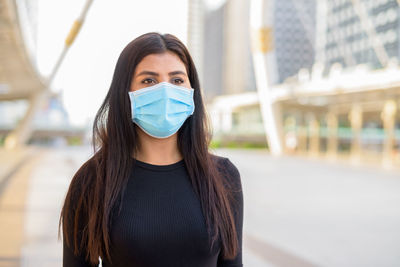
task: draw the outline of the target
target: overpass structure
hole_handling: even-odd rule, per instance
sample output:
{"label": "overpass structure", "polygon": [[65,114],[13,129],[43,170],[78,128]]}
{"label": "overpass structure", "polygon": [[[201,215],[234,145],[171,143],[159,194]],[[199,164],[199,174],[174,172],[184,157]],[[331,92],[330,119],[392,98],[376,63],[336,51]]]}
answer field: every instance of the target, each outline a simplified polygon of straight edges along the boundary
{"label": "overpass structure", "polygon": [[37,66],[36,49],[37,13],[38,1],[20,0],[0,0],[0,101],[27,100],[29,104],[26,113],[15,129],[6,136],[5,143],[6,148],[13,148],[24,144],[29,138],[32,132],[31,124],[35,114],[50,95],[50,91],[51,83],[69,48],[72,44],[82,25],[87,12],[93,0],[87,0],[80,16],[76,19],[65,41],[65,46],[54,67],[49,77],[43,77],[38,70]]}
{"label": "overpass structure", "polygon": [[35,54],[28,50],[27,43],[33,43],[34,36],[27,34],[33,31],[27,28],[24,35],[22,28],[22,24],[26,27],[32,27],[28,22],[30,16],[36,15],[29,12],[29,1],[22,1],[0,0],[0,61],[0,101],[22,99],[30,99],[36,94],[42,91],[46,88],[46,79],[40,75],[35,65],[36,59]]}
{"label": "overpass structure", "polygon": [[13,148],[26,141],[31,133],[30,124],[36,111],[40,106],[43,101],[47,87],[47,83],[45,78],[41,76],[36,66],[36,60],[34,51],[35,47],[35,23],[31,22],[35,20],[36,13],[35,8],[36,1],[24,1],[2,0],[0,2],[1,9],[0,10],[0,74],[0,101],[25,99],[29,101],[29,106],[23,118],[16,128],[6,137],[6,147]]}

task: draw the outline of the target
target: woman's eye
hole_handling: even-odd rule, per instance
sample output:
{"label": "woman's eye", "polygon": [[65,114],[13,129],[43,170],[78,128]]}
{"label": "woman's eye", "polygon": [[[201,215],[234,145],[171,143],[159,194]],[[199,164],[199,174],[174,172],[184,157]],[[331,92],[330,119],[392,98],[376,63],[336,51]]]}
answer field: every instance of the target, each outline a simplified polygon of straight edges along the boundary
{"label": "woman's eye", "polygon": [[155,80],[153,79],[148,78],[146,79],[145,79],[141,82],[144,84],[150,84],[155,83]]}
{"label": "woman's eye", "polygon": [[183,79],[179,78],[175,78],[174,80],[173,78],[173,83],[177,84],[181,84],[184,83]]}

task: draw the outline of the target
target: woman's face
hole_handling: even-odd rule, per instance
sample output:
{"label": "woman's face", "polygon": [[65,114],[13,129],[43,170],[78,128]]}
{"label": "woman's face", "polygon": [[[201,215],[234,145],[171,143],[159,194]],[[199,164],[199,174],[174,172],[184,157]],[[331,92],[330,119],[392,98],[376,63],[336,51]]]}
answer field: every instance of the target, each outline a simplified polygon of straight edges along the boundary
{"label": "woman's face", "polygon": [[191,86],[186,70],[184,63],[180,59],[177,55],[172,52],[168,52],[163,53],[159,54],[152,54],[148,55],[142,59],[137,66],[131,83],[130,91],[135,91],[147,87],[152,86],[161,82],[168,82],[175,85],[191,88]]}

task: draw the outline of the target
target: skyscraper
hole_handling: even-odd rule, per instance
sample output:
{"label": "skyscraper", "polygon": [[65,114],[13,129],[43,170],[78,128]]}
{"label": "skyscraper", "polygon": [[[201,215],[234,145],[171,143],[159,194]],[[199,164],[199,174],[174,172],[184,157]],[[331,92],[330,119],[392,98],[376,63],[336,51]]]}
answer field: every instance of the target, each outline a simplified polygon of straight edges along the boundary
{"label": "skyscraper", "polygon": [[[234,0],[228,0],[216,10],[209,10],[205,12],[204,27],[204,86],[206,94],[209,99],[216,95],[238,93],[256,90],[253,64],[251,56],[251,50],[249,20],[249,7],[250,1]],[[283,1],[274,1],[274,42],[278,72],[278,82],[282,82],[287,78],[297,74],[301,68],[311,68],[314,62],[315,35],[316,21],[316,0],[285,0]]]}
{"label": "skyscraper", "polygon": [[374,69],[384,67],[391,58],[399,59],[399,8],[396,0],[323,0],[318,2],[318,25],[319,23],[317,38],[318,45],[317,50],[317,60],[324,64],[326,71],[335,63],[340,63],[344,68],[351,67],[361,64],[365,64]]}
{"label": "skyscraper", "polygon": [[290,0],[278,1],[274,1],[274,25],[275,51],[279,78],[278,82],[284,82],[286,78],[296,75],[301,68],[311,68],[314,62],[314,57],[316,18],[316,0]]}
{"label": "skyscraper", "polygon": [[232,94],[255,90],[255,81],[253,68],[251,58],[250,42],[249,23],[249,1],[237,0],[228,0],[216,9],[210,9],[205,12],[204,43],[204,88],[206,93],[206,97],[209,101],[215,96],[223,94]]}
{"label": "skyscraper", "polygon": [[211,100],[214,96],[223,94],[223,61],[224,47],[223,49],[224,41],[223,36],[224,18],[224,6],[220,6],[219,8],[212,10],[208,10],[205,15],[204,26],[204,53],[203,51],[204,58],[203,62],[205,67],[202,85],[205,91],[205,95],[206,101]]}

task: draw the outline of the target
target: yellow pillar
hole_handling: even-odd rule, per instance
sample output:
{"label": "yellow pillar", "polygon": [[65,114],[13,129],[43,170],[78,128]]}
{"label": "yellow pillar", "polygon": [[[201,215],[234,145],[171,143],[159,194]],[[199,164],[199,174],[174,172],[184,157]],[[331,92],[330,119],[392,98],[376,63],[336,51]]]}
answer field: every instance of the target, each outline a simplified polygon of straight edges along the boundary
{"label": "yellow pillar", "polygon": [[356,162],[360,161],[361,153],[361,133],[363,121],[363,113],[362,108],[360,104],[357,104],[353,105],[349,114],[349,120],[350,120],[353,137],[351,145],[351,160]]}
{"label": "yellow pillar", "polygon": [[337,157],[338,141],[338,121],[337,114],[331,111],[326,115],[326,119],[328,131],[327,142],[327,153],[328,157],[334,159]]}
{"label": "yellow pillar", "polygon": [[385,135],[383,146],[383,162],[382,162],[384,166],[392,166],[394,159],[393,154],[394,156],[395,133],[395,119],[397,110],[397,106],[395,100],[389,100],[385,102],[383,110],[381,114],[381,118],[383,122],[383,126]]}
{"label": "yellow pillar", "polygon": [[318,156],[319,152],[320,142],[320,133],[319,135],[320,128],[320,124],[318,120],[315,115],[311,115],[308,122],[309,128],[309,138],[310,142],[309,149],[309,154],[312,156]]}
{"label": "yellow pillar", "polygon": [[302,153],[302,154],[307,152],[307,126],[303,124],[299,126],[298,131],[298,136],[297,134],[298,142],[298,152]]}

